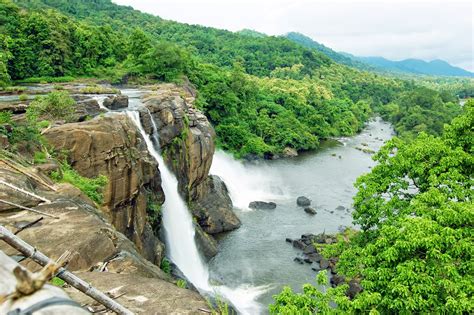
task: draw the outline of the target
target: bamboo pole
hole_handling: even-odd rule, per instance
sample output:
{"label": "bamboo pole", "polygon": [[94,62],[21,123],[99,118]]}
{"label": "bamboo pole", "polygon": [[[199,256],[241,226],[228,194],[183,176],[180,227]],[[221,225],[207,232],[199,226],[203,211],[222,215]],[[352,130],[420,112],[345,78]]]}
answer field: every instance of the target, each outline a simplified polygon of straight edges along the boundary
{"label": "bamboo pole", "polygon": [[27,207],[14,203],[1,199],[0,198],[0,202],[25,210],[33,212],[39,214],[47,216],[55,219],[59,219],[59,217],[43,212],[38,210]]}
{"label": "bamboo pole", "polygon": [[2,159],[3,163],[4,163],[8,166],[20,172],[38,182],[51,190],[56,191],[58,189],[54,187],[45,182],[42,178],[37,175],[30,172],[21,168],[25,167],[21,166],[18,164],[17,166],[15,162],[7,160],[8,159]]}
{"label": "bamboo pole", "polygon": [[25,190],[12,184],[8,183],[3,180],[0,180],[0,184],[2,184],[12,189],[20,192],[29,196],[37,199],[47,203],[51,203],[51,201],[45,198],[31,192]]}
{"label": "bamboo pole", "polygon": [[[88,283],[73,274],[64,268],[60,268],[58,272],[57,276],[80,291],[84,293],[113,311],[120,315],[132,315],[135,314],[111,298]],[[4,227],[5,226],[0,225],[0,239],[1,239],[24,255],[30,258],[42,266],[46,265],[53,262],[52,260],[32,246],[24,241]]]}

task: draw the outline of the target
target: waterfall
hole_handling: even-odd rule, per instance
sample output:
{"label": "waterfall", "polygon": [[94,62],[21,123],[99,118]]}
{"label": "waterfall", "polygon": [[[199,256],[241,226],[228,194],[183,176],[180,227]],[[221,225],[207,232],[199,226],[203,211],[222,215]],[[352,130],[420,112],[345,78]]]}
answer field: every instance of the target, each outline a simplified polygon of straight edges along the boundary
{"label": "waterfall", "polygon": [[159,144],[157,129],[153,117],[151,120],[153,127],[153,141],[145,131],[141,123],[138,110],[128,110],[126,113],[136,126],[144,139],[150,155],[158,162],[162,180],[162,186],[165,196],[165,201],[163,205],[163,228],[165,232],[167,252],[170,259],[183,273],[186,277],[201,293],[208,294],[224,298],[232,303],[240,314],[257,314],[261,313],[261,305],[256,301],[257,297],[267,291],[270,287],[266,286],[253,287],[245,284],[233,289],[223,285],[218,286],[210,285],[209,280],[209,272],[207,267],[204,263],[198,250],[194,239],[195,229],[191,215],[185,203],[178,192],[178,182],[173,173],[169,170],[160,154],[155,146]]}
{"label": "waterfall", "polygon": [[[150,138],[144,130],[140,120],[138,111],[127,111],[127,114],[138,128],[146,143],[149,152],[158,163],[162,179],[162,186],[165,196],[165,201],[162,207],[163,219],[163,226],[165,234],[168,254],[170,259],[197,288],[206,292],[210,291],[210,287],[208,283],[208,271],[202,260],[194,239],[195,229],[193,225],[193,221],[185,203],[178,192],[178,183],[174,174],[170,171]],[[157,140],[157,131],[152,118],[153,128],[154,128],[153,137]]]}
{"label": "waterfall", "polygon": [[231,155],[221,151],[216,151],[214,155],[210,173],[219,176],[225,182],[230,194],[234,206],[240,209],[247,210],[250,202],[255,201],[274,201],[284,199],[285,195],[283,191],[284,186],[279,177],[273,171],[270,167],[265,167],[261,165],[257,167],[252,165],[245,165],[240,161],[235,160]]}

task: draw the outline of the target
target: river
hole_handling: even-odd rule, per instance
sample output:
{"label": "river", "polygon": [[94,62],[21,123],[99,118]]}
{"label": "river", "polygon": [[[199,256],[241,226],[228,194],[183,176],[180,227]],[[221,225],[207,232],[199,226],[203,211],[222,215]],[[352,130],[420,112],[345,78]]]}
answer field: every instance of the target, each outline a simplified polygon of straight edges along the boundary
{"label": "river", "polygon": [[[234,160],[231,156],[221,151],[215,154],[211,172],[222,177],[228,186],[237,214],[242,222],[242,226],[236,230],[221,236],[219,240],[219,254],[209,262],[210,277],[230,287],[238,287],[243,283],[251,287],[267,287],[266,291],[257,298],[264,314],[268,304],[273,302],[272,296],[280,291],[286,284],[299,292],[303,283],[315,283],[316,272],[312,271],[309,265],[300,265],[292,260],[301,253],[285,242],[285,238],[297,238],[306,233],[336,232],[340,226],[352,225],[351,210],[352,199],[356,192],[353,184],[359,176],[369,171],[375,164],[370,155],[355,148],[367,148],[376,152],[393,134],[393,130],[389,124],[379,119],[371,120],[361,133],[353,137],[324,143],[318,151],[302,154],[297,158],[245,163]],[[254,200],[273,201],[278,205],[275,210],[250,210],[247,206],[249,202]],[[311,206],[317,210],[317,215],[311,216],[296,205],[296,197],[304,195],[312,200]],[[339,206],[344,206],[347,210],[335,210]]]}

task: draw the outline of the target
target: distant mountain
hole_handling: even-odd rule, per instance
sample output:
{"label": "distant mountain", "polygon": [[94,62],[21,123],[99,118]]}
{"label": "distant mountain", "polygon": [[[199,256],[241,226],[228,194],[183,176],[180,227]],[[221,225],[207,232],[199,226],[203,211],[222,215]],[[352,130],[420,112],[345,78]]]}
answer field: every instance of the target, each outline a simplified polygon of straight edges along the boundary
{"label": "distant mountain", "polygon": [[468,71],[451,65],[445,61],[437,59],[429,62],[417,59],[407,59],[399,61],[394,61],[386,59],[382,57],[359,57],[346,54],[347,57],[351,56],[352,59],[366,63],[382,70],[393,72],[423,75],[446,76],[451,76],[474,77],[474,73]]}
{"label": "distant mountain", "polygon": [[368,64],[360,61],[350,56],[343,53],[339,53],[324,45],[315,41],[309,37],[297,32],[290,32],[285,35],[286,38],[305,47],[310,48],[317,50],[330,58],[335,62],[357,68],[363,70],[375,70]]}
{"label": "distant mountain", "polygon": [[330,58],[335,62],[357,68],[363,70],[404,74],[428,75],[439,76],[451,76],[474,77],[474,73],[468,71],[458,67],[453,66],[442,60],[435,60],[428,62],[417,59],[409,59],[398,61],[389,60],[382,57],[360,57],[344,52],[337,52],[326,46],[315,41],[309,37],[296,32],[289,32],[285,37],[303,46],[317,50]]}
{"label": "distant mountain", "polygon": [[238,34],[252,37],[259,38],[267,37],[267,35],[263,33],[255,31],[256,30],[247,29],[243,29],[237,32]]}

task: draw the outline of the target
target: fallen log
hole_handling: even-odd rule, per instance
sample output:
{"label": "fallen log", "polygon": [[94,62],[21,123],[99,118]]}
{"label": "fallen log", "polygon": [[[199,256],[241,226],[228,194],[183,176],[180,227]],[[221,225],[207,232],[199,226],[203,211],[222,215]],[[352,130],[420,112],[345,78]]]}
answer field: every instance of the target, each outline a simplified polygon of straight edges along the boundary
{"label": "fallen log", "polygon": [[[88,283],[73,274],[64,268],[60,268],[56,276],[60,278],[75,288],[89,296],[106,307],[120,315],[131,315],[135,314],[102,292],[93,287]],[[30,258],[42,266],[52,263],[53,261],[45,255],[29,244],[25,242],[7,229],[4,226],[0,225],[0,239],[1,239],[24,255]]]}

